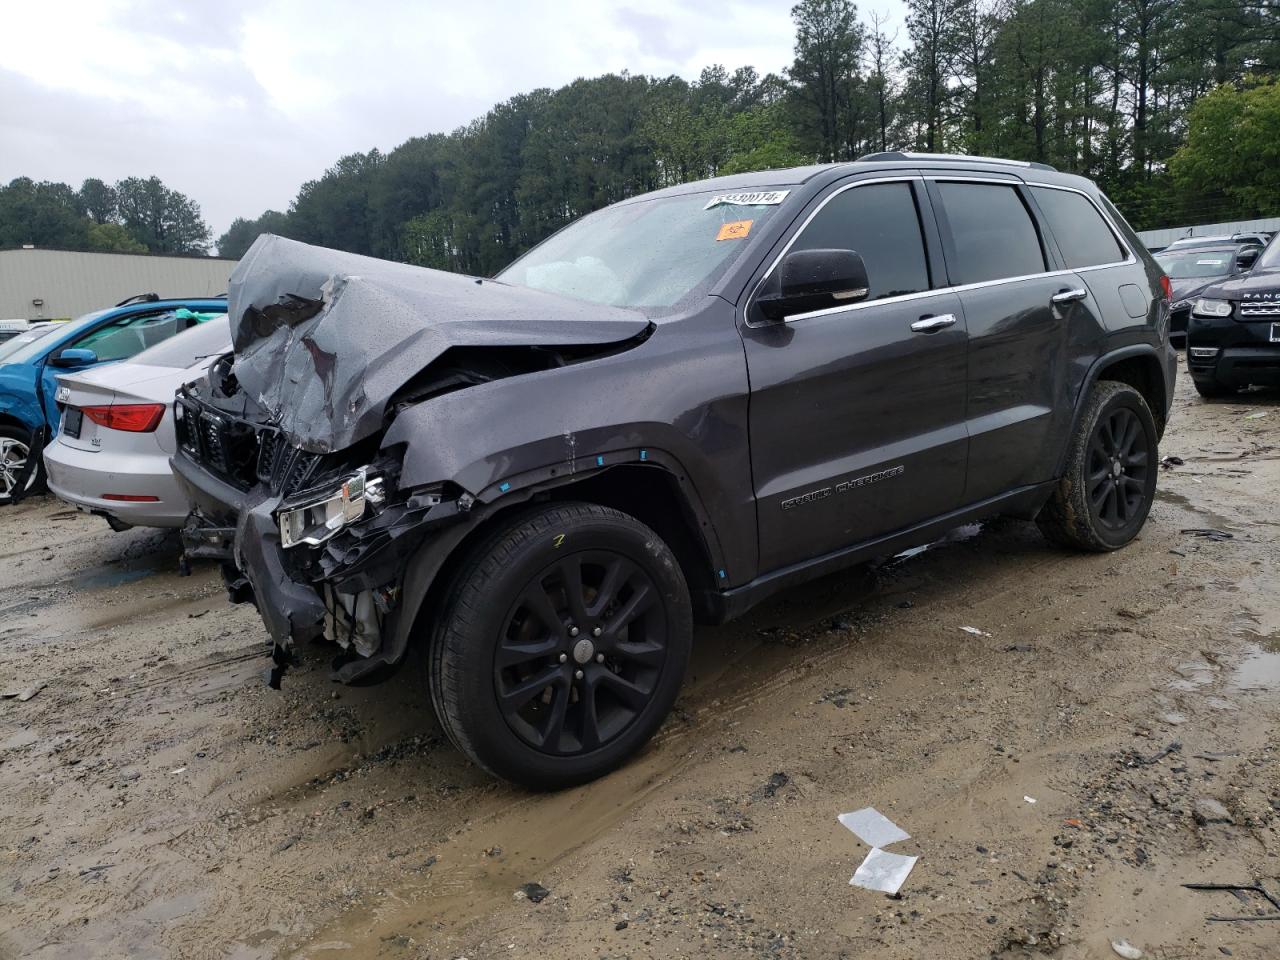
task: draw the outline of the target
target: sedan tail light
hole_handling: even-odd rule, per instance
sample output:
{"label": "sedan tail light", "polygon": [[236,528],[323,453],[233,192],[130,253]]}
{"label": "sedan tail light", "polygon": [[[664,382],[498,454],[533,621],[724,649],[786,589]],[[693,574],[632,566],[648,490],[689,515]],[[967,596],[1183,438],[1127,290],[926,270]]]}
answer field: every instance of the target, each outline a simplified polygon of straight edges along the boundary
{"label": "sedan tail light", "polygon": [[126,404],[84,407],[82,413],[94,422],[107,428],[130,432],[150,432],[156,429],[165,412],[165,404]]}
{"label": "sedan tail light", "polygon": [[1168,301],[1172,301],[1172,287],[1170,278],[1166,275],[1162,274],[1160,278],[1160,283],[1164,294],[1164,298]]}

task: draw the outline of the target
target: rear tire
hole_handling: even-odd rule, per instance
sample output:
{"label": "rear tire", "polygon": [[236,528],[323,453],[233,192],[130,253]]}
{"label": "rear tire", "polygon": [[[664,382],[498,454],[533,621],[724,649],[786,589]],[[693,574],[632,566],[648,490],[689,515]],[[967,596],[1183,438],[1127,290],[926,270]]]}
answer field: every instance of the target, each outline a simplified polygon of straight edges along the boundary
{"label": "rear tire", "polygon": [[[32,437],[28,431],[19,427],[5,425],[0,427],[0,505],[13,503],[20,472],[24,469],[30,453]],[[37,461],[27,479],[24,496],[41,492],[44,488],[44,474],[42,462]]]}
{"label": "rear tire", "polygon": [[534,789],[557,789],[592,780],[619,766],[654,734],[675,703],[686,667],[692,635],[692,611],[686,582],[671,550],[651,529],[619,511],[588,503],[556,503],[519,512],[470,550],[451,582],[430,643],[427,671],[433,705],[444,730],[463,753],[490,773]]}
{"label": "rear tire", "polygon": [[1047,539],[1064,546],[1096,552],[1116,550],[1130,542],[1143,527],[1154,498],[1157,474],[1158,440],[1154,420],[1143,396],[1129,384],[1101,380],[1093,389],[1069,447],[1066,470],[1036,521]]}

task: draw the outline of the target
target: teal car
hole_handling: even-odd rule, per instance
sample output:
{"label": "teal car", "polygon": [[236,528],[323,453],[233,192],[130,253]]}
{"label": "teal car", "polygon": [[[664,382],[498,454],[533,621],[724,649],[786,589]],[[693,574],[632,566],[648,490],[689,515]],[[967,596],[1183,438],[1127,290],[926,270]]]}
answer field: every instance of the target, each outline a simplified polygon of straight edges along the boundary
{"label": "teal car", "polygon": [[146,294],[72,320],[27,341],[0,358],[0,504],[11,502],[43,486],[41,451],[58,429],[59,415],[56,376],[130,358],[138,353],[192,327],[226,313],[226,298],[160,299],[156,294]]}

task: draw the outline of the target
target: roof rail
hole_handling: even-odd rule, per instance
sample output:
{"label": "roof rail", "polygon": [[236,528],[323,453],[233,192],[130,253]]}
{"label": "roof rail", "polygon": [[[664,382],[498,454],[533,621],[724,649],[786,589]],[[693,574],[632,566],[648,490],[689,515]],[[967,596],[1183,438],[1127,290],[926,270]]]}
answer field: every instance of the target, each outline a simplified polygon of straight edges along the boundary
{"label": "roof rail", "polygon": [[136,303],[155,302],[161,299],[156,292],[151,292],[133,296],[125,299],[114,306],[121,307]]}
{"label": "roof rail", "polygon": [[228,293],[224,292],[216,295],[206,294],[200,294],[185,296],[169,296],[161,297],[155,293],[142,294],[126,299],[115,306],[119,307],[140,303],[148,303],[162,301],[176,301],[211,300],[228,299]]}
{"label": "roof rail", "polygon": [[879,161],[978,162],[1022,167],[1057,172],[1055,167],[1041,162],[952,154],[894,151],[884,151],[865,155],[858,158],[858,162]]}

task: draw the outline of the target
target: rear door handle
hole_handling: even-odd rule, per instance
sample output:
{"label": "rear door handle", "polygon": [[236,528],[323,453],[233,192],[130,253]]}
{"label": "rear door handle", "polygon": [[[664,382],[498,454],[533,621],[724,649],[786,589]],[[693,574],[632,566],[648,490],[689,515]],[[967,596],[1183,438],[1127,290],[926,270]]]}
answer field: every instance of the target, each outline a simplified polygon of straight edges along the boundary
{"label": "rear door handle", "polygon": [[1063,304],[1085,299],[1088,295],[1088,290],[1081,288],[1063,290],[1055,294],[1051,298],[1052,304]]}
{"label": "rear door handle", "polygon": [[931,333],[956,324],[956,317],[952,314],[943,314],[923,317],[911,324],[912,331],[919,333]]}

